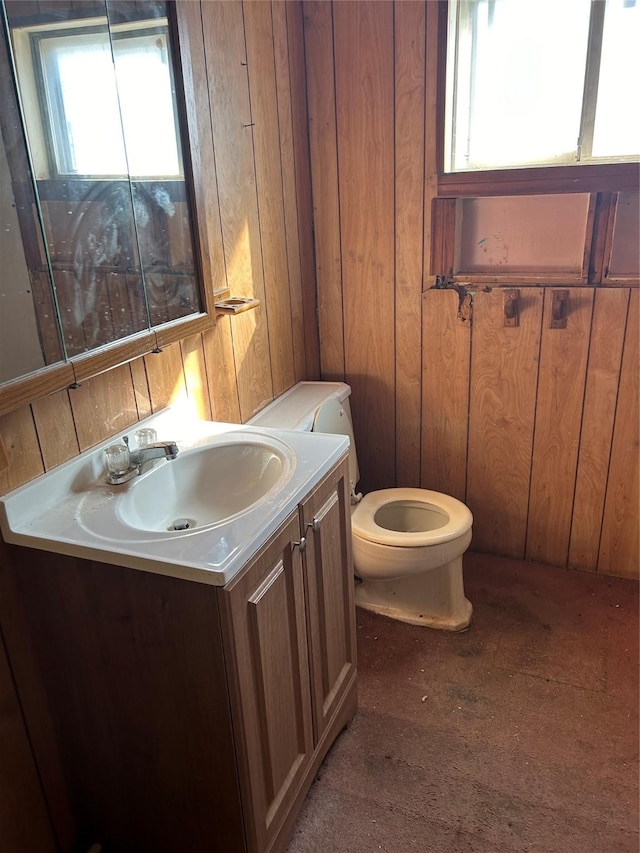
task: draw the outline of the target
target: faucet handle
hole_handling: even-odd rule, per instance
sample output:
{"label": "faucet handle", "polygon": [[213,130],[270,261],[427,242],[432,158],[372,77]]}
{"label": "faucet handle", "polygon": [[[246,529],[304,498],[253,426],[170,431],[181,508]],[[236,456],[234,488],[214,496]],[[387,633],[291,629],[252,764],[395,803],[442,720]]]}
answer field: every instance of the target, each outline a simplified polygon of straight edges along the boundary
{"label": "faucet handle", "polygon": [[135,434],[137,446],[140,449],[152,446],[157,442],[157,433],[155,429],[151,428],[140,428]]}

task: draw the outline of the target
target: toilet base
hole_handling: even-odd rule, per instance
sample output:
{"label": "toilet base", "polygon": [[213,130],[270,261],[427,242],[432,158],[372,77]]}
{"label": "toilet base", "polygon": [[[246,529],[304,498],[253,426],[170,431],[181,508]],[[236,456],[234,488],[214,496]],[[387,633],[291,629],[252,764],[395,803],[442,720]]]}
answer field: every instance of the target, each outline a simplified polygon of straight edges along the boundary
{"label": "toilet base", "polygon": [[465,597],[462,582],[462,557],[458,557],[448,564],[432,570],[404,577],[380,581],[364,580],[355,587],[355,602],[357,606],[406,623],[455,632],[465,630],[471,622],[473,608],[471,602]]}

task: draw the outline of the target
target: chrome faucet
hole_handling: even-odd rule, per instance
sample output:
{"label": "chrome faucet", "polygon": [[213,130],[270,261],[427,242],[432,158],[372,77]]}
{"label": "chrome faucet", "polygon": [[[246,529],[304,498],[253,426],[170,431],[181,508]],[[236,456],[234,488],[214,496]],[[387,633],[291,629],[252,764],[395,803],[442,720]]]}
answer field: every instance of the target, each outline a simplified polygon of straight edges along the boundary
{"label": "chrome faucet", "polygon": [[[107,483],[114,485],[122,484],[148,471],[157,459],[164,459],[171,460],[175,459],[179,451],[177,444],[173,441],[160,441],[132,451],[128,451],[129,439],[125,435],[123,441],[122,452],[118,458],[128,458],[128,466],[120,465],[124,470],[112,470],[108,463]],[[112,449],[107,447],[107,451]]]}

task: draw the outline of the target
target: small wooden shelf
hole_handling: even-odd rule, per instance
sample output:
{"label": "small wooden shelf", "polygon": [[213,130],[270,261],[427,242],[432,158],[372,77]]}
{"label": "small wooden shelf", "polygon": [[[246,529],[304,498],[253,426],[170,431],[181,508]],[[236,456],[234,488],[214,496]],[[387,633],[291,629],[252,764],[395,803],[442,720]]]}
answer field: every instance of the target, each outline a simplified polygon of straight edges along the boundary
{"label": "small wooden shelf", "polygon": [[255,308],[260,304],[260,300],[248,297],[228,297],[214,302],[216,314],[223,314],[233,315]]}

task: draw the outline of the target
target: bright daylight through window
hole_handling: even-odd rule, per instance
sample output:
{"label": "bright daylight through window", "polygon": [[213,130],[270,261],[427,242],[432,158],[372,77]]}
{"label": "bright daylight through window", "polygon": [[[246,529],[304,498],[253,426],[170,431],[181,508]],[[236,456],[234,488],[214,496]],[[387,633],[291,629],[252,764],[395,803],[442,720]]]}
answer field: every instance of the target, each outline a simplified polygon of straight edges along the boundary
{"label": "bright daylight through window", "polygon": [[[33,63],[38,101],[48,105],[36,116],[31,106],[29,126],[33,147],[37,177],[72,176],[110,177],[124,175],[139,177],[177,177],[182,173],[173,107],[171,74],[168,53],[166,21],[159,21],[157,26],[142,29],[133,24],[112,28],[111,36],[104,26],[87,24],[80,30],[62,26],[36,27],[29,34],[29,43],[18,40],[17,60],[27,80],[30,76],[28,64]],[[38,145],[37,136],[39,127],[44,145]]]}
{"label": "bright daylight through window", "polygon": [[449,172],[560,164],[621,162],[637,159],[640,152],[640,93],[640,0],[450,0],[447,70],[447,106],[445,136],[445,170]]}

